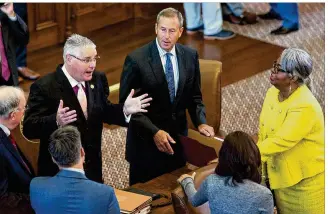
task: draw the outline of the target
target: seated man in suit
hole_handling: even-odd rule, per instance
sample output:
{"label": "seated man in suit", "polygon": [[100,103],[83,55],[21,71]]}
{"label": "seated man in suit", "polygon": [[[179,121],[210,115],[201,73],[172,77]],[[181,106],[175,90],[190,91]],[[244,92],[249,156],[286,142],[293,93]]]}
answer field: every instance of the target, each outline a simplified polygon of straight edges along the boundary
{"label": "seated man in suit", "polygon": [[32,168],[27,160],[21,152],[11,134],[11,130],[15,129],[19,124],[24,114],[26,102],[23,91],[19,88],[11,86],[1,86],[0,89],[0,213],[30,213],[34,211],[31,209],[28,195],[29,191],[29,187],[32,177],[34,176]]}
{"label": "seated man in suit", "polygon": [[58,214],[58,213],[99,214],[109,213],[111,214],[120,213],[119,205],[112,187],[89,180],[84,173],[83,163],[85,159],[85,153],[82,147],[80,134],[76,127],[70,126],[66,126],[56,130],[50,137],[49,150],[53,160],[58,166],[60,170],[54,177],[37,177],[32,180],[30,187],[30,193],[32,206],[37,213]]}

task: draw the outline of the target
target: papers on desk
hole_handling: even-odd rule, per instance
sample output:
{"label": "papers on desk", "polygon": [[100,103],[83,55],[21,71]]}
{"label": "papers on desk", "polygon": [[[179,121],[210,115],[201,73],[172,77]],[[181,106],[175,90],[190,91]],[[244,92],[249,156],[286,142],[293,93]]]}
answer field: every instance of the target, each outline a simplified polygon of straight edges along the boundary
{"label": "papers on desk", "polygon": [[120,208],[120,212],[126,214],[146,214],[150,212],[152,199],[151,197],[135,193],[125,191],[116,189],[114,189]]}
{"label": "papers on desk", "polygon": [[222,142],[224,141],[224,139],[217,137],[214,136],[214,140],[215,139]]}

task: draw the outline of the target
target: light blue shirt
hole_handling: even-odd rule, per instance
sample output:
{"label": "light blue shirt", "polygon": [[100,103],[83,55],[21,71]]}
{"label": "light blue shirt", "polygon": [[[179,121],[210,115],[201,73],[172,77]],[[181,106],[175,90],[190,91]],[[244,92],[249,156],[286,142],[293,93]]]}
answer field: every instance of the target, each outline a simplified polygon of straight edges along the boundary
{"label": "light blue shirt", "polygon": [[178,64],[176,51],[175,46],[174,46],[170,52],[168,52],[162,49],[159,44],[156,37],[156,43],[159,53],[163,68],[165,74],[166,72],[165,68],[166,62],[166,53],[170,53],[172,54],[170,57],[172,63],[174,76],[175,90],[175,97],[178,89],[179,75]]}
{"label": "light blue shirt", "polygon": [[193,179],[189,177],[184,179],[181,183],[189,201],[195,207],[199,206],[209,201],[209,207],[212,214],[229,214],[233,213],[244,214],[273,214],[273,197],[271,191],[267,188],[250,180],[243,179],[243,183],[239,183],[236,185],[232,185],[232,177],[226,176],[227,177],[221,176],[215,174],[211,174],[204,180],[198,190],[195,189]]}

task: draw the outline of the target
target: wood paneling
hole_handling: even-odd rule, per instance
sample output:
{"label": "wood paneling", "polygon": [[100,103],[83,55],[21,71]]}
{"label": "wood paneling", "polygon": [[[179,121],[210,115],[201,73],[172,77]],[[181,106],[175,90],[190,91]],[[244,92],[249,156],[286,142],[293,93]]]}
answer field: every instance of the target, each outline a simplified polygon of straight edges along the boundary
{"label": "wood paneling", "polygon": [[28,17],[28,25],[30,33],[30,41],[28,45],[28,50],[31,51],[57,44],[63,42],[65,39],[65,8],[65,4],[45,3],[27,3]]}
{"label": "wood paneling", "polygon": [[[47,47],[60,44],[65,41],[65,39],[73,33],[85,34],[101,28],[134,18],[139,17],[148,18],[156,16],[159,11],[167,7],[174,7],[183,12],[183,7],[181,3],[28,3],[28,19],[30,34],[30,42],[28,46],[28,51],[30,52]],[[126,32],[129,32],[129,29],[122,29]],[[121,28],[117,33],[122,30]]]}
{"label": "wood paneling", "polygon": [[71,3],[67,5],[71,8],[72,13],[71,16],[71,20],[72,32],[80,33],[81,34],[105,27],[105,26],[120,22],[134,17],[133,10],[133,4],[131,3],[88,3]]}

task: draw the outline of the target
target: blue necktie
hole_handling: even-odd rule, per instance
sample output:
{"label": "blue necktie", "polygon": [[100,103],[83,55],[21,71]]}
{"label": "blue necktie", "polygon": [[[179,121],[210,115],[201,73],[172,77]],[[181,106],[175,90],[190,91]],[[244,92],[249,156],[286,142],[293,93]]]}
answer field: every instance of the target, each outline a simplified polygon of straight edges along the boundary
{"label": "blue necktie", "polygon": [[166,59],[165,72],[166,78],[168,85],[168,87],[170,98],[171,103],[173,103],[175,96],[175,88],[174,77],[173,66],[170,57],[173,54],[169,53],[166,53]]}

